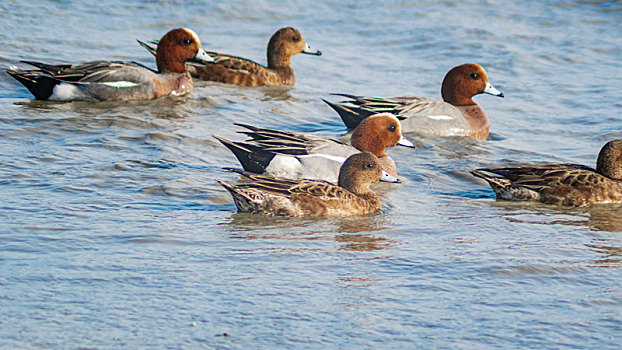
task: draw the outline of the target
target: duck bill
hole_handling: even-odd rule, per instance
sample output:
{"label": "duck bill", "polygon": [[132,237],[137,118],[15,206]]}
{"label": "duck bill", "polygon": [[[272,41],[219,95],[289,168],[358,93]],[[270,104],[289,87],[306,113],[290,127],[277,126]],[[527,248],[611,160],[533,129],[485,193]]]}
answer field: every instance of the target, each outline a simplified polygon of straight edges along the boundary
{"label": "duck bill", "polygon": [[495,96],[496,96],[503,98],[504,96],[504,94],[498,90],[491,84],[488,81],[486,84],[485,90],[484,88],[483,93],[489,94]]}
{"label": "duck bill", "polygon": [[321,56],[322,54],[322,52],[318,50],[313,50],[307,43],[305,47],[305,48],[302,52],[302,53],[312,55]]}
{"label": "duck bill", "polygon": [[204,62],[215,62],[214,58],[213,58],[206,53],[202,48],[199,48],[199,50],[197,54],[194,58],[194,60],[196,60]]}
{"label": "duck bill", "polygon": [[400,180],[396,177],[389,174],[383,170],[382,171],[382,175],[379,181],[383,182],[396,183],[401,183],[401,180]]}
{"label": "duck bill", "polygon": [[415,148],[414,144],[413,143],[402,136],[401,137],[399,141],[398,141],[397,145],[411,148]]}

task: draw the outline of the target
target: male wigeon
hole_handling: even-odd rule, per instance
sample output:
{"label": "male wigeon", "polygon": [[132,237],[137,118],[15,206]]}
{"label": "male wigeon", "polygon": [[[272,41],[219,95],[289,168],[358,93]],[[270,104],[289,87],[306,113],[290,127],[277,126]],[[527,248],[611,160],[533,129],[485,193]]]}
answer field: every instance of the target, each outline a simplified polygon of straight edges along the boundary
{"label": "male wigeon", "polygon": [[[193,62],[188,64],[188,69],[192,76],[201,80],[211,81],[244,86],[285,85],[293,85],[296,81],[294,70],[291,63],[291,56],[301,53],[320,56],[321,52],[317,50],[312,50],[306,42],[298,29],[287,27],[278,30],[270,39],[267,49],[267,59],[268,65],[264,66],[248,59],[221,53],[208,51],[209,55],[214,58],[215,62],[208,64],[204,64]],[[139,40],[140,44],[154,54],[154,48]]]}
{"label": "male wigeon", "polygon": [[120,101],[152,99],[169,95],[183,95],[193,91],[193,81],[185,66],[185,62],[192,59],[207,61],[214,61],[202,48],[198,37],[194,31],[186,28],[172,29],[162,37],[156,55],[157,72],[136,62],[106,61],[97,61],[80,64],[62,65],[51,65],[37,62],[23,61],[40,69],[33,70],[21,70],[14,67],[6,72],[24,85],[38,100],[73,101],[79,100],[92,101]]}
{"label": "male wigeon", "polygon": [[353,154],[345,161],[340,170],[339,175],[338,185],[322,181],[299,179],[274,178],[228,168],[250,179],[251,183],[232,184],[216,180],[231,193],[239,212],[247,212],[281,216],[353,216],[364,215],[376,212],[381,208],[381,203],[378,197],[369,187],[371,183],[378,181],[399,182],[399,180],[383,171],[377,157],[369,152]]}
{"label": "male wigeon", "polygon": [[598,156],[596,169],[581,165],[573,164],[560,164],[527,166],[511,168],[500,168],[478,169],[470,172],[474,175],[483,178],[488,182],[496,194],[497,198],[518,201],[538,201],[543,203],[570,206],[581,206],[599,203],[622,203],[622,140],[618,139],[609,142],[602,148]]}
{"label": "male wigeon", "polygon": [[395,163],[386,152],[386,148],[398,145],[410,147],[414,147],[412,143],[404,138],[401,134],[401,127],[396,117],[388,113],[383,113],[368,117],[362,121],[352,133],[349,145],[338,140],[299,133],[259,128],[242,124],[235,124],[250,130],[241,132],[252,138],[245,142],[234,142],[213,136],[233,152],[245,170],[250,172],[287,178],[323,180],[336,183],[338,179],[339,170],[346,158],[353,154],[368,151],[377,156],[383,170],[393,176],[397,176],[397,171]]}
{"label": "male wigeon", "polygon": [[447,73],[442,83],[441,91],[444,102],[424,97],[409,96],[384,98],[370,97],[361,97],[344,94],[335,94],[353,99],[350,101],[344,101],[339,104],[324,100],[328,104],[337,111],[348,128],[354,128],[361,120],[370,115],[382,112],[391,112],[400,118],[405,133],[412,132],[441,136],[469,136],[480,139],[485,140],[489,134],[490,124],[486,114],[471,98],[478,94],[485,93],[500,97],[505,96],[489,83],[485,70],[478,64],[468,63],[453,68]]}

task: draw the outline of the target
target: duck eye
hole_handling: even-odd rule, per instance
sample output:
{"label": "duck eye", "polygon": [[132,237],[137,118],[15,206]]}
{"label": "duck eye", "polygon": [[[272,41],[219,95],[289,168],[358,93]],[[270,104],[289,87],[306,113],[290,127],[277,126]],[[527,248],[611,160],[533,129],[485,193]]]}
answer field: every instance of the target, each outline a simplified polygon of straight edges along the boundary
{"label": "duck eye", "polygon": [[372,163],[368,163],[367,165],[367,169],[368,168],[370,169],[374,167],[374,164]]}
{"label": "duck eye", "polygon": [[396,125],[394,124],[390,124],[387,128],[387,130],[391,132],[395,132],[396,128]]}
{"label": "duck eye", "polygon": [[187,38],[182,40],[182,44],[185,46],[188,46],[192,44],[192,39],[189,39]]}
{"label": "duck eye", "polygon": [[473,80],[477,80],[479,78],[479,74],[477,73],[471,73],[470,76]]}
{"label": "duck eye", "polygon": [[291,39],[295,42],[297,42],[301,39],[297,36],[295,36]]}

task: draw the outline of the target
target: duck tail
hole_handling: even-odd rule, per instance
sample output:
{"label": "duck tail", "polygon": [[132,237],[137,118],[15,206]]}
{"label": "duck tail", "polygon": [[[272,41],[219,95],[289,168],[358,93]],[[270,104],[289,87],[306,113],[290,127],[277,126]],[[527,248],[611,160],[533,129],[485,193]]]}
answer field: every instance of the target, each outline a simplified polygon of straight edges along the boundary
{"label": "duck tail", "polygon": [[231,151],[232,151],[246,172],[247,171],[259,174],[264,173],[266,169],[274,157],[274,153],[265,150],[258,146],[242,142],[234,142],[221,138],[217,136],[213,136]]}
{"label": "duck tail", "polygon": [[481,168],[479,169],[471,170],[470,173],[475,176],[483,179],[489,182],[494,182],[498,183],[502,179],[506,180],[507,182],[507,179],[500,175],[495,172],[494,173],[494,169],[485,168]]}
{"label": "duck tail", "polygon": [[24,71],[17,69],[10,69],[5,72],[23,85],[34,95],[36,99],[42,100],[46,100],[53,94],[55,86],[61,83],[61,81],[38,71]]}
{"label": "duck tail", "polygon": [[360,108],[349,108],[339,104],[328,101],[329,100],[321,99],[326,103],[338,113],[347,128],[352,129],[356,128],[361,121],[368,116],[360,112]]}
{"label": "duck tail", "polygon": [[218,183],[224,187],[231,195],[238,210],[238,212],[252,212],[255,206],[251,197],[250,197],[241,189],[231,184],[221,180],[215,179]]}
{"label": "duck tail", "polygon": [[144,48],[149,51],[149,52],[155,56],[156,54],[156,49],[150,45],[140,40],[136,39],[139,44]]}
{"label": "duck tail", "polygon": [[495,169],[481,168],[482,169],[471,170],[470,173],[475,176],[486,180],[496,193],[502,189],[509,189],[514,186],[511,181],[502,175],[495,172]]}

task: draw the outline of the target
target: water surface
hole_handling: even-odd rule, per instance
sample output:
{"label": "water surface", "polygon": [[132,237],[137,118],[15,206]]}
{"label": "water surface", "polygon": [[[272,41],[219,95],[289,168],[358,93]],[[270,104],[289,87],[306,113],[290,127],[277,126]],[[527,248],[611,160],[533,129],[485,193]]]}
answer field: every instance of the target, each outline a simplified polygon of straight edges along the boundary
{"label": "water surface", "polygon": [[[620,89],[622,78],[622,8],[617,2],[583,1],[530,2],[430,2],[290,1],[277,6],[271,2],[110,1],[5,1],[0,4],[0,66],[20,65],[20,58],[61,63],[103,59],[135,60],[153,67],[153,58],[134,41],[156,39],[172,27],[193,27],[207,49],[241,55],[264,63],[267,38],[281,26],[297,26],[312,46],[323,51],[323,57],[300,55],[293,58],[298,80],[294,87],[246,88],[198,82],[193,96],[128,103],[52,103],[32,100],[28,91],[4,73],[0,79],[0,347],[5,348],[390,348],[618,348],[622,338],[622,205],[570,209],[532,204],[497,202],[488,186],[467,173],[476,167],[531,162],[573,162],[593,166],[599,149],[610,139],[622,137]],[[235,122],[342,138],[346,131],[336,114],[320,100],[335,92],[382,96],[419,95],[440,98],[440,82],[450,67],[467,62],[478,62],[486,68],[491,81],[507,98],[475,97],[492,120],[489,140],[408,136],[419,148],[390,150],[405,184],[377,186],[386,208],[377,216],[341,219],[277,219],[237,213],[231,199],[213,178],[234,181],[237,177],[220,169],[238,165],[234,157],[210,135],[239,140]]]}

